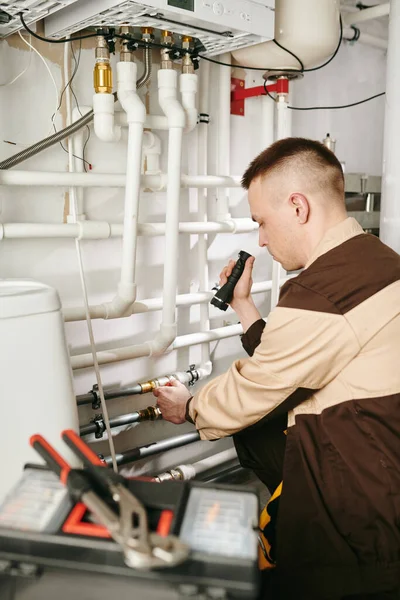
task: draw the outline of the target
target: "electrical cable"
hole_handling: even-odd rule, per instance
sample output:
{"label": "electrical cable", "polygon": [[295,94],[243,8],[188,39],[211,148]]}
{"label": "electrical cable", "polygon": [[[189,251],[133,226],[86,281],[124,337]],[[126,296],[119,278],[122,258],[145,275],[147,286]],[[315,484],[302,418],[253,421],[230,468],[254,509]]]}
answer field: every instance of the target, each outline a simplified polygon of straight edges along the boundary
{"label": "electrical cable", "polygon": [[29,32],[32,36],[41,41],[53,43],[67,43],[71,41],[74,41],[86,39],[94,37],[97,37],[97,33],[82,35],[84,36],[78,36],[69,38],[59,39],[50,39],[43,37],[39,35],[31,29],[30,29],[26,23],[22,12],[18,13],[21,22],[25,30]]}
{"label": "electrical cable", "polygon": [[[55,90],[56,98],[56,109],[52,117],[52,125],[54,128],[54,120],[58,113],[59,107],[59,97],[57,85],[53,75],[46,61],[42,55],[31,43],[24,39],[20,31],[18,31],[19,36],[23,42],[35,52],[39,57],[43,63],[52,81]],[[51,133],[51,128],[50,131]]]}
{"label": "electrical cable", "polygon": [[335,51],[333,55],[326,62],[319,66],[308,69],[305,69],[304,72],[311,72],[316,71],[328,65],[336,56],[341,46],[343,39],[343,24],[341,14],[340,16],[339,22],[340,24],[340,32],[339,41]]}
{"label": "electrical cable", "polygon": [[[79,106],[79,103],[75,91],[73,90],[72,83],[77,73],[80,64],[82,45],[82,41],[80,41],[79,52],[77,59],[73,48],[72,41],[70,46],[72,55],[74,62],[74,69],[72,74],[69,80],[65,85],[60,95],[60,99],[58,109],[59,110],[62,104],[62,100],[65,93],[68,87],[73,95],[76,103],[77,108],[81,116],[83,116]],[[81,157],[74,154],[72,156],[78,160],[81,160],[84,164],[84,169],[87,173],[86,165],[88,165],[91,170],[92,164],[85,160],[84,154],[86,146],[90,136],[90,129],[87,125],[88,135],[83,148],[83,156]],[[68,154],[68,150],[63,144],[60,139],[60,145],[64,152]],[[57,132],[56,127],[53,125],[55,133]]]}
{"label": "electrical cable", "polygon": [[[387,92],[381,92],[365,99],[351,103],[343,105],[333,106],[322,106],[304,107],[300,107],[288,106],[289,109],[294,110],[304,111],[313,110],[333,110],[349,108],[355,106],[368,102],[376,98],[383,96]],[[277,99],[272,96],[267,87],[267,81],[264,81],[264,88],[266,95],[270,97],[275,103]]]}
{"label": "electrical cable", "polygon": [[311,110],[332,110],[343,109],[353,107],[370,101],[374,99],[385,95],[385,91],[374,95],[365,99],[355,102],[343,105],[335,106],[326,106],[304,107],[297,107],[289,106],[288,108],[292,110],[304,111]]}
{"label": "electrical cable", "polygon": [[[80,241],[78,237],[75,237],[75,244],[77,255],[81,285],[83,297],[86,316],[86,320],[88,331],[97,385],[105,424],[108,437],[108,442],[110,450],[112,465],[115,472],[118,472],[117,462],[114,443],[112,436],[108,412],[106,403],[104,393],[97,355],[93,329],[89,305],[86,281],[85,276]],[[78,224],[77,213],[77,205],[75,193],[70,193],[70,204],[72,219],[75,224]],[[66,88],[67,112],[70,121],[71,116],[71,104],[68,84]]]}
{"label": "electrical cable", "polygon": [[[33,52],[31,47],[29,53],[29,58],[27,66],[17,75],[11,80],[9,82],[3,83],[0,84],[0,87],[5,87],[9,86],[13,84],[21,77],[25,74],[30,67],[32,62],[32,54]],[[29,41],[31,42],[31,38]]]}

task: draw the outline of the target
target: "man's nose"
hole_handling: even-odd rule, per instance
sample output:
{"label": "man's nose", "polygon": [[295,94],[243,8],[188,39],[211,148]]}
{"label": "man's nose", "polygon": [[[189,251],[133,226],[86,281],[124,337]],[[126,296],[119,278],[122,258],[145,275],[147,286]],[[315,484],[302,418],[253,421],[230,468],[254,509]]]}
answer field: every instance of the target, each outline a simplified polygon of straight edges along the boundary
{"label": "man's nose", "polygon": [[263,233],[260,228],[259,235],[259,246],[261,247],[263,247],[267,246],[267,241],[264,234]]}

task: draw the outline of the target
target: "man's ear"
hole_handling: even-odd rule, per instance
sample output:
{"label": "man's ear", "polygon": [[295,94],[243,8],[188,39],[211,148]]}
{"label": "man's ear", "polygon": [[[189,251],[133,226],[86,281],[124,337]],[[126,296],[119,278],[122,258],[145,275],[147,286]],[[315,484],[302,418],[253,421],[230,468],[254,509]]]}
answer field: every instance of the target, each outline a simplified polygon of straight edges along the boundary
{"label": "man's ear", "polygon": [[289,199],[290,206],[295,210],[297,219],[299,224],[304,224],[308,221],[310,213],[310,207],[309,203],[307,199],[303,194],[297,193],[292,193]]}

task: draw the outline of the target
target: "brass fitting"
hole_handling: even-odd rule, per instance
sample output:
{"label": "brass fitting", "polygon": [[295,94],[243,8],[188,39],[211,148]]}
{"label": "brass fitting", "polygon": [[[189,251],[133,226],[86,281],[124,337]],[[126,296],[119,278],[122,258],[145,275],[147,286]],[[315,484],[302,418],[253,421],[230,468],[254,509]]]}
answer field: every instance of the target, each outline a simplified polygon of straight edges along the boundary
{"label": "brass fitting", "polygon": [[194,72],[194,65],[191,56],[187,53],[184,57],[182,63],[182,73],[187,74],[193,74]]}
{"label": "brass fitting", "polygon": [[[170,52],[168,48],[163,48],[160,53],[161,55],[161,69],[173,69],[173,63],[170,56]],[[161,42],[167,46],[172,46],[173,40],[172,34],[170,31],[164,30],[161,35]]]}
{"label": "brass fitting", "polygon": [[94,88],[96,93],[112,93],[113,86],[109,52],[106,40],[103,36],[97,36],[97,43],[95,51],[95,62],[93,78],[94,78]]}
{"label": "brass fitting", "polygon": [[185,50],[190,50],[191,46],[192,38],[189,36],[183,36],[182,39],[182,48]]}
{"label": "brass fitting", "polygon": [[141,32],[142,30],[142,40],[145,41],[149,42],[152,40],[153,36],[153,28],[151,27],[142,27]]}
{"label": "brass fitting", "polygon": [[156,382],[155,380],[151,380],[146,382],[140,384],[140,385],[142,389],[142,394],[148,393],[154,390],[157,386]]}
{"label": "brass fitting", "polygon": [[138,411],[139,413],[139,421],[154,421],[162,418],[162,415],[160,409],[156,406],[150,406],[146,408]]}
{"label": "brass fitting", "polygon": [[[123,38],[120,42],[120,62],[133,62],[132,51],[128,49],[129,40]],[[131,28],[127,25],[122,25],[120,28],[120,35],[131,35]]]}

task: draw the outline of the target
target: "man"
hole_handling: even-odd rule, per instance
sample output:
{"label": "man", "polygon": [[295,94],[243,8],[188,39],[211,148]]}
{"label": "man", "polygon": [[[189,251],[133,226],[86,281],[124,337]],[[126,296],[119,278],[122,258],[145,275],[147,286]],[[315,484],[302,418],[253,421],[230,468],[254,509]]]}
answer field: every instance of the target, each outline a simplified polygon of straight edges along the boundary
{"label": "man", "polygon": [[[400,578],[400,310],[400,257],[375,237],[364,233],[356,221],[347,217],[344,200],[344,180],[341,166],[332,152],[316,141],[290,137],[273,144],[252,162],[243,177],[253,219],[259,224],[259,242],[288,271],[305,269],[282,287],[278,305],[264,324],[250,296],[252,260],[248,261],[231,304],[244,326],[243,343],[251,358],[236,361],[228,372],[210,381],[192,398],[181,383],[154,391],[164,419],[178,424],[191,419],[203,439],[211,440],[233,435],[243,465],[252,466],[271,491],[282,481],[278,518],[273,510],[272,558],[276,568],[271,570],[272,598],[339,598],[346,597],[397,598]],[[222,284],[231,270],[232,263],[222,272]]]}

